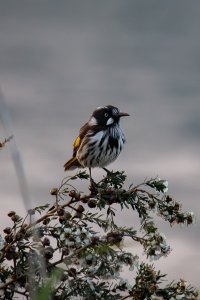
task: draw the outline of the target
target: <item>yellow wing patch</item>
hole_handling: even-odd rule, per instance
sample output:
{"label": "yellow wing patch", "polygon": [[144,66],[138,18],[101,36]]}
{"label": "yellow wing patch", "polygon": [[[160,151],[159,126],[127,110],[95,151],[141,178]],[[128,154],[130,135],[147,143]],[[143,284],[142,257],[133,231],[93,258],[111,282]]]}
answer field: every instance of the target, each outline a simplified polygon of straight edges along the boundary
{"label": "yellow wing patch", "polygon": [[80,136],[78,136],[75,141],[73,145],[75,147],[73,148],[78,148],[79,147],[81,143],[81,139]]}

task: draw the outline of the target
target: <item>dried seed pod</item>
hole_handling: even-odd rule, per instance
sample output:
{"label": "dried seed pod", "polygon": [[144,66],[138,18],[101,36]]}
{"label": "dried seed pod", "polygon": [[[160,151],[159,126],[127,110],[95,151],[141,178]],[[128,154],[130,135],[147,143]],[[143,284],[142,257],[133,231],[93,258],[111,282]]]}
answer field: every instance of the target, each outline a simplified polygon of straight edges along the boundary
{"label": "dried seed pod", "polygon": [[26,283],[26,276],[21,276],[23,277],[19,277],[17,282],[19,283],[20,287],[25,287]]}
{"label": "dried seed pod", "polygon": [[60,280],[62,281],[66,281],[68,278],[68,276],[66,272],[64,272],[61,276]]}
{"label": "dried seed pod", "polygon": [[75,277],[76,275],[76,269],[74,268],[70,268],[68,271],[68,275],[71,277]]}
{"label": "dried seed pod", "polygon": [[154,202],[149,202],[149,207],[150,209],[154,209],[156,205]]}
{"label": "dried seed pod", "polygon": [[70,212],[69,214],[68,210],[66,213],[65,211],[65,215],[64,213],[66,220],[72,219],[71,218],[72,216]]}
{"label": "dried seed pod", "polygon": [[97,236],[93,236],[91,237],[91,241],[93,244],[97,244],[99,240],[99,237]]}
{"label": "dried seed pod", "polygon": [[50,246],[49,246],[45,248],[44,253],[45,258],[48,260],[52,258],[53,258],[54,249]]}
{"label": "dried seed pod", "polygon": [[43,246],[50,246],[50,240],[46,237],[45,237],[42,242]]}
{"label": "dried seed pod", "polygon": [[7,260],[12,260],[13,258],[13,253],[11,252],[7,252],[5,256]]}
{"label": "dried seed pod", "polygon": [[50,194],[53,195],[57,195],[58,193],[58,189],[57,188],[53,188],[50,190]]}
{"label": "dried seed pod", "polygon": [[65,211],[62,207],[58,207],[57,212],[58,216],[63,216],[65,212]]}
{"label": "dried seed pod", "polygon": [[41,238],[42,237],[44,236],[44,231],[42,227],[39,227],[37,230],[37,236]]}
{"label": "dried seed pod", "polygon": [[81,213],[86,209],[81,205],[78,205],[76,208],[77,211]]}
{"label": "dried seed pod", "polygon": [[13,254],[13,258],[16,259],[20,258],[19,257],[19,253],[18,252],[14,252]]}
{"label": "dried seed pod", "polygon": [[18,216],[19,215],[13,214],[11,218],[12,221],[14,222],[18,222],[20,219],[20,217]]}
{"label": "dried seed pod", "polygon": [[10,234],[5,236],[5,240],[7,243],[11,243],[13,240],[13,236],[14,235]]}
{"label": "dried seed pod", "polygon": [[92,199],[91,198],[88,202],[88,206],[91,208],[95,208],[96,206],[96,200]]}
{"label": "dried seed pod", "polygon": [[187,218],[187,225],[192,224],[194,220],[192,215],[188,215]]}
{"label": "dried seed pod", "polygon": [[115,198],[113,197],[111,197],[107,199],[107,204],[111,205],[111,204],[115,203]]}
{"label": "dried seed pod", "polygon": [[6,227],[3,231],[5,232],[3,233],[10,234],[12,230],[11,227]]}
{"label": "dried seed pod", "polygon": [[34,242],[40,242],[41,241],[39,236],[37,234],[33,234],[32,238]]}
{"label": "dried seed pod", "polygon": [[21,225],[21,231],[24,232],[25,232],[27,228],[29,225],[25,223]]}
{"label": "dried seed pod", "polygon": [[68,194],[70,197],[75,198],[76,198],[76,191],[74,190],[70,190]]}
{"label": "dried seed pod", "polygon": [[76,200],[80,200],[80,196],[81,196],[79,192],[77,192],[75,198]]}
{"label": "dried seed pod", "polygon": [[116,242],[114,243],[118,242],[121,242],[122,240],[122,236],[119,232],[111,231],[113,232],[109,232],[107,235],[107,241],[110,242]]}
{"label": "dried seed pod", "polygon": [[82,213],[80,212],[75,212],[74,217],[75,218],[81,218],[82,217]]}
{"label": "dried seed pod", "polygon": [[24,238],[24,234],[21,232],[17,232],[15,238],[17,241],[18,241]]}
{"label": "dried seed pod", "polygon": [[168,194],[166,197],[166,202],[168,203],[172,201],[173,201],[172,196],[171,198]]}
{"label": "dried seed pod", "polygon": [[43,220],[43,224],[45,225],[49,224],[50,220],[50,218],[47,218]]}
{"label": "dried seed pod", "polygon": [[180,208],[182,206],[177,202],[175,202],[174,207],[174,208],[177,212]]}
{"label": "dried seed pod", "polygon": [[8,245],[7,247],[6,245],[5,251],[6,255],[5,256],[7,260],[12,260],[14,257],[15,259],[16,247],[12,245]]}
{"label": "dried seed pod", "polygon": [[89,199],[89,196],[85,195],[82,195],[80,198],[81,202],[83,203],[87,203]]}
{"label": "dried seed pod", "polygon": [[61,216],[59,217],[59,221],[61,224],[65,222],[66,220],[66,218],[64,214],[63,216]]}
{"label": "dried seed pod", "polygon": [[10,211],[8,214],[9,217],[11,217],[17,213],[14,211]]}
{"label": "dried seed pod", "polygon": [[67,247],[63,247],[62,249],[62,253],[65,257],[66,256],[69,254],[69,248]]}
{"label": "dried seed pod", "polygon": [[87,257],[85,258],[87,265],[91,266],[93,262],[93,258],[91,254],[91,257]]}

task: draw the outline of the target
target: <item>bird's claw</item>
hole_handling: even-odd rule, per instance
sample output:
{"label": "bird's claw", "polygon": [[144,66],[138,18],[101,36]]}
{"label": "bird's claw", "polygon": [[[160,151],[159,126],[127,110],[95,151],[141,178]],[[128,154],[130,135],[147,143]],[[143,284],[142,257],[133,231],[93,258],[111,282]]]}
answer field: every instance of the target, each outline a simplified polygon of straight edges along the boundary
{"label": "bird's claw", "polygon": [[91,178],[90,183],[89,190],[91,191],[91,195],[96,194],[98,185],[96,184],[98,183],[94,183],[96,182],[92,179]]}

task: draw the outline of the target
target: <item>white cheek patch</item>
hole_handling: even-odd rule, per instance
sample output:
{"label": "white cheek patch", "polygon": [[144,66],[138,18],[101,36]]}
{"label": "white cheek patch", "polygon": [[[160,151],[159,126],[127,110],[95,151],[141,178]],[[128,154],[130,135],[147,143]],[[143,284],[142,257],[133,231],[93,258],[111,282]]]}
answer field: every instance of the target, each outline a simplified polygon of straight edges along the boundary
{"label": "white cheek patch", "polygon": [[95,117],[91,117],[91,119],[89,121],[89,125],[92,126],[97,125],[97,121]]}
{"label": "white cheek patch", "polygon": [[114,123],[114,120],[111,116],[107,121],[106,125],[110,125],[110,124]]}

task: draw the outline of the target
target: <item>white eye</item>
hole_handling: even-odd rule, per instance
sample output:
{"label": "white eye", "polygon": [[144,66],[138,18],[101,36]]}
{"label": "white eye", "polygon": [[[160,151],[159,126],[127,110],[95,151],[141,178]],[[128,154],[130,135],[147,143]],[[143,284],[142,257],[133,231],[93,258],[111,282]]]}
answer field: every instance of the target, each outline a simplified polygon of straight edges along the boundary
{"label": "white eye", "polygon": [[108,113],[105,113],[104,116],[107,117],[108,117]]}

